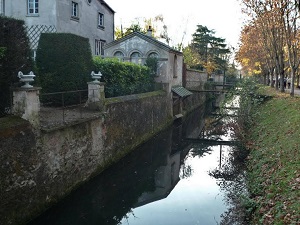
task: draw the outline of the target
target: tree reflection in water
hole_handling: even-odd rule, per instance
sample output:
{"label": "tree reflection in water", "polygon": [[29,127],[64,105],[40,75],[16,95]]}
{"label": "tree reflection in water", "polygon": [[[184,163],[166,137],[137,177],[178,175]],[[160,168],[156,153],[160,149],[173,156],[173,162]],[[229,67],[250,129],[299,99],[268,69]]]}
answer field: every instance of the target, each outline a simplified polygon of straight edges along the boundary
{"label": "tree reflection in water", "polygon": [[[224,146],[220,145],[220,162],[219,167],[209,172],[209,175],[215,178],[220,188],[225,194],[225,200],[229,208],[222,215],[220,225],[245,225],[249,224],[251,213],[254,209],[254,206],[249,198],[249,194],[246,187],[246,167],[245,160],[248,155],[248,151],[241,145],[233,146]],[[205,128],[199,137],[212,140],[237,140],[238,134],[235,134],[236,128],[236,121],[237,117],[232,117],[227,115],[236,114],[231,110],[227,110],[221,109],[221,113],[228,116],[219,115],[214,117],[207,117],[205,121]],[[198,145],[191,150],[194,157],[197,156],[202,157],[203,155],[212,151],[212,146]],[[235,105],[227,105],[227,107],[238,107]]]}
{"label": "tree reflection in water", "polygon": [[[248,151],[240,145],[232,146],[227,146],[225,150],[227,150],[227,155],[222,158],[222,144],[220,147],[220,163],[219,167],[209,172],[209,175],[215,178],[222,191],[225,193],[225,200],[228,206],[230,206],[227,211],[222,214],[222,221],[219,223],[222,225],[245,225],[249,224],[250,216],[251,212],[254,208],[251,206],[251,202],[248,197],[248,192],[247,192],[245,176],[246,174],[246,167],[245,160],[248,155]],[[230,126],[233,122],[228,120],[226,124],[222,124],[227,130],[231,131],[233,130]],[[231,138],[235,140],[235,135],[231,133]]]}
{"label": "tree reflection in water", "polygon": [[180,174],[179,175],[180,179],[185,179],[191,177],[193,173],[193,170],[191,165],[186,165],[186,163],[183,163],[181,166],[180,170]]}
{"label": "tree reflection in water", "polygon": [[246,169],[245,163],[239,156],[240,147],[236,146],[229,149],[229,153],[220,168],[214,170],[209,172],[210,175],[217,179],[218,184],[223,192],[225,193],[225,200],[230,207],[226,212],[222,214],[222,218],[221,225],[230,225],[234,224],[243,225],[249,224],[249,215],[247,203],[247,196],[248,196],[245,179]]}

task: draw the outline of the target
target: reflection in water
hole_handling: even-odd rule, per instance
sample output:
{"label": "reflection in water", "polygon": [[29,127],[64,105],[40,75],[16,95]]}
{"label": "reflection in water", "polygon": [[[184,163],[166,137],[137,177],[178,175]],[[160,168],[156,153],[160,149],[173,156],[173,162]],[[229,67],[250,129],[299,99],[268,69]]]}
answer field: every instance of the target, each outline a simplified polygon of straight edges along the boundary
{"label": "reflection in water", "polygon": [[[116,164],[75,191],[61,202],[30,223],[30,225],[70,225],[98,225],[137,224],[141,225],[165,224],[179,225],[188,224],[219,224],[222,218],[220,216],[228,208],[223,201],[224,197],[214,177],[220,165],[225,165],[226,154],[232,148],[224,145],[221,152],[219,145],[210,146],[206,143],[191,143],[186,139],[209,139],[218,140],[220,136],[216,128],[213,133],[213,128],[206,130],[202,129],[209,123],[204,118],[205,112],[203,108],[197,110],[192,114],[181,124],[175,124],[135,150]],[[229,140],[228,134],[223,132],[222,139]]]}
{"label": "reflection in water", "polygon": [[[220,223],[222,225],[248,225],[249,223],[251,213],[249,210],[251,206],[247,209],[246,208],[250,202],[246,202],[249,195],[247,191],[246,182],[245,180],[246,176],[246,169],[245,160],[249,153],[247,149],[240,145],[233,146],[230,151],[227,151],[225,157],[221,155],[225,152],[221,148],[225,146],[220,145],[220,163],[219,167],[209,172],[211,176],[217,179],[218,184],[225,195],[225,200],[229,206],[227,210],[221,215],[222,219]],[[237,139],[236,135],[233,131],[236,124],[235,117],[229,117],[223,119],[223,126],[228,132],[227,136],[231,139]],[[238,97],[234,97],[230,105],[224,105],[230,109],[222,113],[229,115],[236,113],[231,108],[238,108]],[[221,158],[223,159],[221,164]]]}

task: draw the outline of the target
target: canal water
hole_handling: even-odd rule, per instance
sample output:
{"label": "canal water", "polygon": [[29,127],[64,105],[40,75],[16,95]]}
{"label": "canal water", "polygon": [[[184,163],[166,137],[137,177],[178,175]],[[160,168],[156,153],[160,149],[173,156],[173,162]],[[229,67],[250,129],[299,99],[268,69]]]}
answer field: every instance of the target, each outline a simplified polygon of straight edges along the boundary
{"label": "canal water", "polygon": [[139,147],[120,161],[75,191],[58,204],[47,211],[39,217],[29,223],[31,225],[136,225],[191,225],[236,224],[228,221],[228,216],[231,212],[233,207],[232,202],[228,197],[229,193],[226,187],[226,179],[224,180],[224,171],[232,171],[231,158],[233,149],[232,142],[232,130],[228,124],[233,123],[230,118],[222,118],[216,112],[212,111],[212,105],[201,107],[188,116],[184,121],[176,123]]}

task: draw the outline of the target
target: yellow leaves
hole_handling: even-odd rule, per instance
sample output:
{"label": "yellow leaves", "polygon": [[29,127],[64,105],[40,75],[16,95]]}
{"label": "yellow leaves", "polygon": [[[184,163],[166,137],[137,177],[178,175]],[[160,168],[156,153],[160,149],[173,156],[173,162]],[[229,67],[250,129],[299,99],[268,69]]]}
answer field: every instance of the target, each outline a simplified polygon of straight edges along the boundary
{"label": "yellow leaves", "polygon": [[208,62],[204,65],[204,67],[206,70],[208,74],[212,74],[215,70],[217,67],[217,65],[213,62],[210,61]]}
{"label": "yellow leaves", "polygon": [[254,68],[253,73],[254,75],[258,75],[261,74],[261,70],[255,70]]}
{"label": "yellow leaves", "polygon": [[261,63],[260,62],[256,62],[253,64],[257,67],[260,67],[261,65]]}
{"label": "yellow leaves", "polygon": [[250,61],[250,59],[248,58],[243,58],[242,57],[241,62],[243,66],[248,66]]}
{"label": "yellow leaves", "polygon": [[193,66],[197,66],[196,65],[201,63],[199,54],[192,48],[189,46],[188,46],[183,49],[184,59],[185,62],[189,68]]}

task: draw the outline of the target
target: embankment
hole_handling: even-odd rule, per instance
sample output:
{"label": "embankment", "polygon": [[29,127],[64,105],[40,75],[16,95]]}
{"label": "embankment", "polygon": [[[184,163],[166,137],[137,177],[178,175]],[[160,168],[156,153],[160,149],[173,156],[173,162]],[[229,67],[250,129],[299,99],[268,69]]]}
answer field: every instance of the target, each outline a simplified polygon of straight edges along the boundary
{"label": "embankment", "polygon": [[254,115],[254,123],[248,133],[248,137],[247,146],[250,151],[248,162],[249,169],[248,174],[250,196],[255,203],[250,210],[254,210],[253,216],[251,224],[300,224],[300,144],[299,140],[300,118],[300,97],[291,98],[288,94],[276,93],[273,98],[262,105],[258,107]]}

